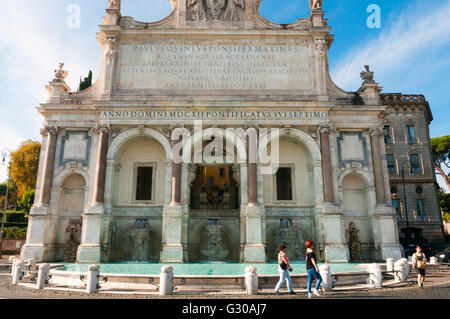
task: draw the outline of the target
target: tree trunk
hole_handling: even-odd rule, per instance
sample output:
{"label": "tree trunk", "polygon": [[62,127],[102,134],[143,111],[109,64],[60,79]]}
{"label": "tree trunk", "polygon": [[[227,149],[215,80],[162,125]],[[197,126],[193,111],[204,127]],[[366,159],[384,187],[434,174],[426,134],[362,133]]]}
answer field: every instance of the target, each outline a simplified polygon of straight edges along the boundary
{"label": "tree trunk", "polygon": [[448,191],[450,191],[450,176],[447,176],[440,166],[436,165],[435,166],[435,167],[443,178],[447,186]]}

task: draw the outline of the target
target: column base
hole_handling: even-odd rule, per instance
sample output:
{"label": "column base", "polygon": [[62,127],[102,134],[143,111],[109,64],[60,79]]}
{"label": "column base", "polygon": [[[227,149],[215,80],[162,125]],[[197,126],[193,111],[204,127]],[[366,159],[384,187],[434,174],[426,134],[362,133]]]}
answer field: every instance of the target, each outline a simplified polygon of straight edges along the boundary
{"label": "column base", "polygon": [[79,263],[100,263],[101,260],[100,255],[101,250],[99,244],[93,244],[91,245],[87,244],[85,245],[80,245],[77,252],[77,257],[76,262]]}
{"label": "column base", "polygon": [[265,263],[266,261],[265,247],[261,244],[246,244],[244,250],[244,263]]}
{"label": "column base", "polygon": [[348,247],[344,244],[326,244],[325,247],[325,256],[326,262],[349,262]]}
{"label": "column base", "polygon": [[165,244],[163,247],[161,255],[161,263],[183,263],[184,261],[184,254],[183,245],[181,244]]}
{"label": "column base", "polygon": [[45,246],[40,244],[34,245],[26,244],[21,248],[20,258],[24,260],[33,258],[34,259],[39,263],[46,262],[45,257],[46,253],[45,252]]}
{"label": "column base", "polygon": [[381,260],[386,260],[389,258],[393,258],[395,261],[400,259],[403,258],[402,248],[400,244],[382,244],[380,248],[380,254]]}
{"label": "column base", "polygon": [[160,259],[162,263],[184,263],[184,251],[183,246],[181,242],[182,226],[182,218],[183,210],[181,204],[172,204],[170,205],[165,205],[163,211],[163,246]]}

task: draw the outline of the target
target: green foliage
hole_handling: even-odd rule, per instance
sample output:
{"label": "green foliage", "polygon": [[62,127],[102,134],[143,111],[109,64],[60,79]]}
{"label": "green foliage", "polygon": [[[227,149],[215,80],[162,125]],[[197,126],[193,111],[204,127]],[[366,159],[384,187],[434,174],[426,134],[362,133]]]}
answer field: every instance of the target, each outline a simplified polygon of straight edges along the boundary
{"label": "green foliage", "polygon": [[[26,215],[26,212],[8,211],[6,213],[6,222],[5,227],[13,227],[26,228],[28,224],[28,219]],[[3,218],[3,212],[4,211],[0,212],[0,220],[4,219]]]}
{"label": "green foliage", "polygon": [[24,195],[23,195],[21,200],[18,200],[18,208],[24,211],[28,214],[34,202],[35,194],[35,190],[33,189],[29,190],[27,190]]}
{"label": "green foliage", "polygon": [[30,190],[35,189],[38,171],[39,162],[41,147],[41,143],[28,140],[20,144],[20,147],[16,151],[12,153],[11,176],[17,186],[17,194],[19,198],[22,198],[26,191]]}
{"label": "green foliage", "polygon": [[444,216],[447,215],[447,217],[450,213],[450,193],[445,193],[444,189],[440,188],[439,190],[439,194],[440,206],[443,212]]}
{"label": "green foliage", "polygon": [[93,77],[92,71],[89,71],[88,76],[84,78],[84,80],[83,81],[80,77],[80,81],[78,91],[80,91],[84,90],[88,88],[92,85],[92,75]]}
{"label": "green foliage", "polygon": [[7,239],[26,239],[27,228],[11,227],[5,227],[4,238]]}
{"label": "green foliage", "polygon": [[433,155],[436,156],[440,157],[444,160],[448,159],[450,154],[450,135],[439,137],[433,138],[431,139],[431,143]]}
{"label": "green foliage", "polygon": [[[14,181],[11,180],[9,187],[9,192],[7,209],[17,208],[17,188],[14,182]],[[6,183],[2,183],[4,184],[0,184],[0,210],[3,210],[6,191],[7,187],[6,188]]]}

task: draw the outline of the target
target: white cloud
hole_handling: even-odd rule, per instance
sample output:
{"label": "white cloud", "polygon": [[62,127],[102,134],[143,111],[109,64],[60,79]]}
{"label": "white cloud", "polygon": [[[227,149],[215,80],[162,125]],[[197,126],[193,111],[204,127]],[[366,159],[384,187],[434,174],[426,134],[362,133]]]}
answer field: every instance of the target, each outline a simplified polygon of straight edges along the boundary
{"label": "white cloud", "polygon": [[338,85],[349,90],[356,89],[362,84],[358,74],[363,70],[364,65],[369,64],[376,73],[376,79],[391,74],[397,69],[408,66],[409,62],[415,57],[418,57],[423,50],[444,45],[450,43],[450,25],[449,21],[450,11],[450,0],[440,2],[422,2],[416,1],[398,15],[397,21],[393,23],[392,27],[383,31],[379,37],[371,41],[364,46],[355,47],[349,50],[349,54],[341,58],[334,69],[333,78]]}

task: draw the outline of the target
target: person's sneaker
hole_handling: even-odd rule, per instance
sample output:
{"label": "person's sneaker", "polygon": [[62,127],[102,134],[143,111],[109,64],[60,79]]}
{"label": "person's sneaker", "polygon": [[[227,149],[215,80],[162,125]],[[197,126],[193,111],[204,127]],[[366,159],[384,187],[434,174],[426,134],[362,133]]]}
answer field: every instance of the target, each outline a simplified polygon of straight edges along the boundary
{"label": "person's sneaker", "polygon": [[315,289],[313,292],[314,295],[320,297],[320,296],[319,292]]}
{"label": "person's sneaker", "polygon": [[312,294],[310,293],[308,293],[308,299],[311,299],[312,298]]}
{"label": "person's sneaker", "polygon": [[294,295],[296,295],[296,292],[294,291],[290,291],[289,294]]}
{"label": "person's sneaker", "polygon": [[277,292],[274,292],[274,295],[280,295],[279,291],[275,291]]}

